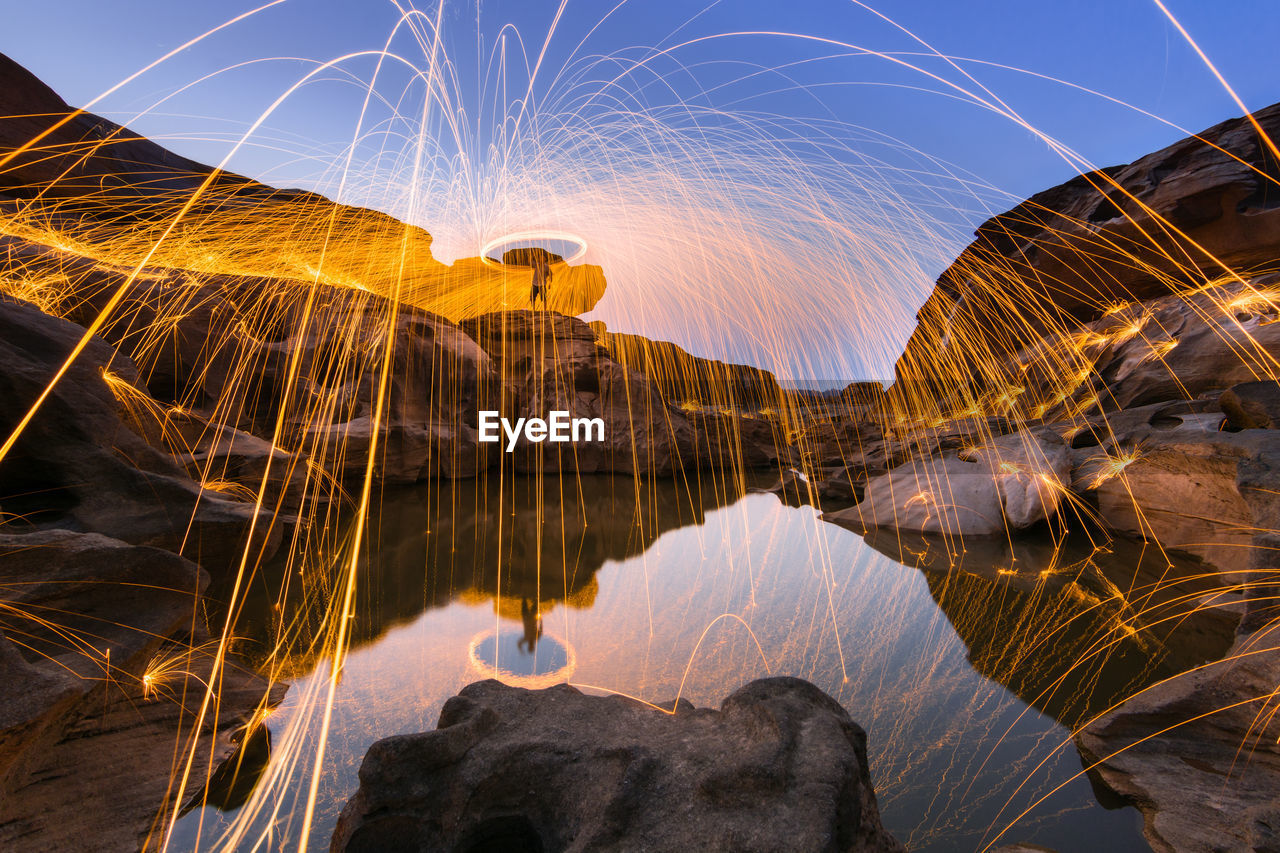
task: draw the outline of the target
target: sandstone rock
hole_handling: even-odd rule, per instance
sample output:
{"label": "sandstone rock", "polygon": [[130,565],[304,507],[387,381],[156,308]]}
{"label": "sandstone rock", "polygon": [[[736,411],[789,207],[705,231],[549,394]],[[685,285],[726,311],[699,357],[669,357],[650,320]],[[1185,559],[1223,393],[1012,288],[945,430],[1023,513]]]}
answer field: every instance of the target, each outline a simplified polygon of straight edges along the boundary
{"label": "sandstone rock", "polygon": [[726,698],[719,711],[677,704],[672,715],[623,697],[589,697],[566,685],[533,692],[486,681],[470,685],[445,705],[437,731],[386,738],[371,747],[360,770],[361,787],[343,810],[332,843],[333,851],[506,849],[515,850],[897,851],[903,849],[881,826],[867,768],[865,734],[832,698],[799,679],[773,678],[753,682]]}
{"label": "sandstone rock", "polygon": [[950,535],[989,536],[1027,527],[1056,514],[1070,473],[1070,455],[1065,445],[1049,443],[1031,433],[1014,433],[959,455],[950,454],[912,461],[868,482],[861,502],[854,507],[823,515],[827,520],[860,531],[872,527],[895,527],[902,530]]}
{"label": "sandstone rock", "polygon": [[196,750],[191,777],[197,789],[211,758],[229,754],[231,731],[245,724],[257,709],[279,702],[283,689],[269,691],[267,683],[228,659],[220,677],[219,714],[207,716],[200,741],[187,741],[209,677],[212,656],[192,649],[208,640],[198,599],[208,577],[193,563],[165,550],[130,545],[98,535],[56,530],[17,535],[0,533],[0,679],[0,846],[7,850],[137,850],[169,796],[175,745],[185,743]]}
{"label": "sandstone rock", "polygon": [[[1002,385],[1014,351],[1036,340],[1053,325],[1096,320],[1111,306],[1156,297],[1221,276],[1226,270],[1245,270],[1272,263],[1280,246],[1280,212],[1270,176],[1274,170],[1266,148],[1249,120],[1237,117],[1126,165],[1084,175],[1039,194],[979,227],[976,239],[943,275],[918,315],[918,325],[895,369],[900,391],[912,386],[926,397],[946,396],[965,383],[984,390]],[[1255,112],[1253,117],[1273,136],[1280,134],[1280,104]]]}
{"label": "sandstone rock", "polygon": [[1280,681],[1280,658],[1275,654],[1273,629],[1242,636],[1221,662],[1176,677],[1144,691],[1076,734],[1076,742],[1093,772],[1112,790],[1136,804],[1145,816],[1145,834],[1157,853],[1235,850],[1263,851],[1280,848],[1280,726],[1274,713],[1274,689]]}
{"label": "sandstone rock", "polygon": [[38,753],[50,737],[57,738],[74,705],[112,679],[139,686],[143,668],[160,644],[174,632],[191,626],[199,594],[208,580],[196,565],[172,553],[153,548],[131,546],[97,534],[45,531],[22,535],[0,534],[0,571],[5,579],[0,627],[7,636],[20,639],[20,649],[10,640],[0,641],[0,662],[8,676],[0,684],[0,781],[10,778],[22,756]]}
{"label": "sandstone rock", "polygon": [[[65,527],[97,531],[134,544],[155,545],[196,558],[215,570],[240,556],[255,513],[252,506],[200,488],[168,456],[154,449],[126,426],[119,413],[121,406],[103,374],[109,369],[117,384],[137,381],[131,363],[95,337],[56,384],[0,465],[0,507],[23,523],[39,527]],[[48,315],[28,303],[0,297],[0,432],[8,437],[53,380],[85,329]],[[264,521],[255,532],[255,544],[269,553],[278,541],[282,527]]]}
{"label": "sandstone rock", "polygon": [[[136,359],[147,389],[160,400],[181,404],[216,421],[271,439],[283,410],[282,432],[276,444],[301,454],[342,483],[363,478],[386,352],[392,352],[382,420],[385,438],[376,459],[379,480],[389,484],[412,483],[431,475],[471,476],[488,466],[490,448],[476,442],[476,411],[496,407],[496,382],[487,355],[457,326],[438,316],[360,290],[269,279],[221,277],[196,278],[179,276],[157,282],[136,282],[101,334]],[[88,322],[104,307],[104,292],[82,289],[79,302],[69,307],[70,315]],[[131,331],[140,326],[168,331],[139,340]],[[192,306],[173,320],[165,319],[186,304]]]}
{"label": "sandstone rock", "polygon": [[179,809],[176,786],[171,787],[176,747],[185,763],[191,749],[190,781],[183,797],[196,806],[203,802],[205,780],[217,767],[234,779],[237,743],[249,737],[260,743],[265,731],[257,714],[283,699],[284,685],[269,686],[265,680],[231,661],[220,669],[217,713],[207,715],[198,733],[192,731],[210,672],[208,655],[187,656],[186,644],[162,648],[157,654],[177,656],[183,669],[167,678],[161,695],[145,698],[134,684],[127,688],[95,693],[56,740],[46,742],[0,790],[0,846],[17,853],[64,850],[106,853],[152,848],[163,835],[166,819]]}
{"label": "sandstone rock", "polygon": [[609,332],[601,323],[592,323],[592,328],[600,342],[618,362],[644,375],[655,384],[666,399],[675,403],[693,401],[703,406],[726,407],[739,411],[779,406],[783,395],[774,375],[764,369],[693,356],[674,343],[651,340],[642,336]]}
{"label": "sandstone rock", "polygon": [[1251,559],[1250,549],[1255,534],[1280,528],[1280,513],[1275,494],[1280,488],[1280,435],[1271,430],[1253,430],[1237,433],[1211,431],[1193,422],[1191,426],[1151,432],[1140,445],[1094,453],[1077,451],[1073,483],[1095,497],[1101,519],[1109,527],[1194,554],[1239,581]]}
{"label": "sandstone rock", "polygon": [[509,311],[464,321],[463,328],[476,339],[498,366],[504,385],[503,415],[513,420],[520,417],[547,418],[552,411],[568,411],[571,417],[603,419],[605,441],[562,444],[532,443],[521,437],[514,454],[516,471],[576,470],[584,473],[609,471],[633,474],[668,475],[675,471],[717,466],[764,465],[777,461],[772,424],[766,420],[742,418],[731,413],[687,413],[668,405],[657,385],[642,374],[614,360],[607,349],[598,344],[593,330],[581,320],[550,312]]}
{"label": "sandstone rock", "polygon": [[[1146,404],[1204,396],[1217,400],[1222,389],[1268,374],[1271,353],[1280,345],[1275,283],[1270,277],[1244,281],[1227,281],[1183,295],[1168,296],[1137,303],[1083,327],[1079,333],[1068,336],[1054,350],[1063,354],[1046,360],[1019,356],[1030,365],[1030,380],[1043,371],[1054,372],[1053,363],[1072,351],[1090,370],[1068,377],[1064,385],[1059,377],[1048,377],[1031,390],[1031,397],[1051,401],[1061,398],[1057,411],[1087,410],[1096,405],[1106,411],[1138,407]],[[1045,417],[1054,416],[1055,407],[1050,406]]]}
{"label": "sandstone rock", "polygon": [[1223,411],[1226,415],[1231,426],[1237,429],[1276,429],[1280,424],[1280,384],[1275,381],[1264,381],[1245,383],[1234,386],[1223,393],[1220,402]]}

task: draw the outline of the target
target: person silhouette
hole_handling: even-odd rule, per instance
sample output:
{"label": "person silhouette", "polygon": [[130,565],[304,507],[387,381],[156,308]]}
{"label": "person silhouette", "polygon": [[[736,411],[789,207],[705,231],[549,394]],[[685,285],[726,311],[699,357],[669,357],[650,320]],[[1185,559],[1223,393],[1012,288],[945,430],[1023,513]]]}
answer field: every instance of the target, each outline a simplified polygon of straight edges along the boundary
{"label": "person silhouette", "polygon": [[552,273],[547,259],[541,253],[534,253],[531,259],[532,271],[532,282],[530,295],[531,309],[536,310],[538,299],[542,299],[544,311],[547,307],[547,296],[550,282],[552,278]]}
{"label": "person silhouette", "polygon": [[543,630],[540,611],[536,603],[532,603],[526,598],[522,598],[521,607],[521,616],[524,628],[524,636],[516,642],[518,649],[523,650],[527,644],[528,654],[533,654],[537,643],[542,635]]}

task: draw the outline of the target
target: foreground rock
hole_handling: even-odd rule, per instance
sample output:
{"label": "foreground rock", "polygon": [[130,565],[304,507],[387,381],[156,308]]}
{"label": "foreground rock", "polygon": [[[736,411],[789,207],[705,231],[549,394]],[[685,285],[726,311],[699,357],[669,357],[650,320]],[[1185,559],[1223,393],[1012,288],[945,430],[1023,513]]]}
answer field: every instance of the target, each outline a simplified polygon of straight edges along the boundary
{"label": "foreground rock", "polygon": [[786,677],[754,681],[726,698],[719,711],[678,703],[672,715],[621,697],[590,697],[566,685],[531,692],[490,680],[470,685],[445,705],[437,731],[384,739],[371,747],[360,770],[361,788],[343,810],[332,843],[333,851],[433,850],[898,851],[903,849],[881,826],[867,768],[865,734],[835,701],[807,682]]}
{"label": "foreground rock", "polygon": [[200,596],[208,577],[192,562],[165,550],[131,545],[99,535],[56,530],[0,536],[0,708],[0,848],[16,851],[137,849],[152,830],[158,813],[177,792],[170,788],[176,750],[193,750],[191,780],[203,780],[211,762],[230,754],[232,732],[253,720],[255,712],[280,700],[283,688],[270,692],[266,681],[228,660],[220,672],[218,713],[206,715],[197,730],[196,721],[213,660],[200,610]]}
{"label": "foreground rock", "polygon": [[1180,676],[1143,692],[1075,735],[1083,757],[1108,786],[1134,802],[1144,812],[1146,835],[1156,853],[1207,853],[1211,851],[1267,851],[1280,849],[1280,725],[1275,714],[1275,688],[1280,681],[1280,657],[1275,654],[1275,629],[1243,635],[1222,662]]}

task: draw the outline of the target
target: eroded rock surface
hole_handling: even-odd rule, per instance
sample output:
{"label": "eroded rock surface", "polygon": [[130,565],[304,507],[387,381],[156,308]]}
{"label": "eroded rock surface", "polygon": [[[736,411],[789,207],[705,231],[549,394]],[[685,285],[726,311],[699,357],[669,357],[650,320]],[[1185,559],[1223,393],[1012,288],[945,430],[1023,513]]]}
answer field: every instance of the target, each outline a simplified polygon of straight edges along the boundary
{"label": "eroded rock surface", "polygon": [[1107,786],[1136,803],[1145,815],[1145,833],[1156,853],[1209,853],[1213,851],[1266,851],[1280,849],[1280,726],[1277,722],[1274,691],[1280,680],[1280,657],[1275,652],[1275,628],[1241,636],[1222,662],[1175,677],[1136,696],[1075,735],[1081,752]]}
{"label": "eroded rock surface", "polygon": [[509,687],[493,680],[471,684],[445,705],[437,731],[386,738],[371,747],[360,770],[361,787],[342,812],[332,843],[333,851],[591,850],[596,851],[899,851],[903,849],[881,826],[867,768],[865,735],[836,701],[800,679],[776,678],[754,681],[727,697],[718,711],[679,703],[671,715],[623,697],[590,697],[565,684],[537,692]]}
{"label": "eroded rock surface", "polygon": [[907,531],[958,536],[990,536],[1024,528],[1056,515],[1069,476],[1071,456],[1064,444],[1054,443],[1031,433],[1013,433],[960,453],[914,460],[868,482],[862,499],[855,507],[825,514],[827,520],[859,531],[874,527],[894,527]]}
{"label": "eroded rock surface", "polygon": [[[150,446],[125,423],[107,377],[137,381],[133,365],[95,337],[54,385],[0,465],[0,508],[21,526],[58,527],[99,532],[135,544],[152,545],[187,554],[212,568],[228,563],[243,550],[256,512],[252,506],[200,488],[169,456]],[[45,314],[29,303],[0,296],[0,432],[9,437],[44,394],[85,332],[80,326]],[[256,541],[269,551],[280,536],[280,528],[266,520],[256,530]]]}

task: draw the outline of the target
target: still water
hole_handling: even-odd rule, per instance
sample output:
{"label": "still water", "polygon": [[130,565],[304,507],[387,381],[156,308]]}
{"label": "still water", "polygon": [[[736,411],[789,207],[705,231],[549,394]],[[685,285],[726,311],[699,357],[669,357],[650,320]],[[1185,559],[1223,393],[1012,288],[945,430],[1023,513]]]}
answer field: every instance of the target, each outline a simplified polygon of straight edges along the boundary
{"label": "still water", "polygon": [[[1165,619],[1164,601],[1188,611],[1197,591],[1191,581],[1150,596],[1149,584],[1197,570],[1139,543],[1031,540],[1020,544],[968,542],[963,553],[949,554],[946,543],[863,537],[822,521],[817,511],[709,477],[685,482],[559,476],[470,482],[386,494],[371,530],[353,626],[353,648],[338,684],[309,848],[323,851],[368,745],[387,735],[432,729],[444,701],[469,682],[489,676],[532,687],[568,680],[586,691],[615,691],[656,702],[680,696],[711,707],[747,681],[775,673],[807,678],[837,698],[868,733],[872,772],[884,824],[913,851],[972,851],[997,842],[1033,841],[1068,853],[1146,850],[1137,811],[1099,802],[1067,729],[1143,686],[1222,652],[1231,640],[1231,624],[1208,613],[1188,621]],[[276,811],[254,819],[252,837],[265,839],[260,849],[296,849],[314,748],[322,714],[298,710],[327,686],[327,666],[298,651],[288,698],[269,720],[276,785],[288,790]],[[208,848],[232,819],[255,779],[239,779],[240,794],[184,816],[169,849]],[[239,629],[252,638],[279,621],[268,572]],[[268,752],[260,743],[257,765],[246,759],[247,774],[262,770]],[[303,600],[284,619],[296,623],[309,618]]]}

